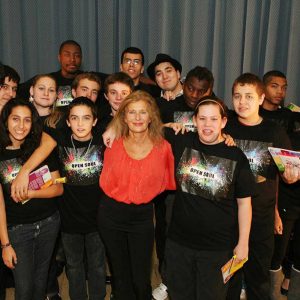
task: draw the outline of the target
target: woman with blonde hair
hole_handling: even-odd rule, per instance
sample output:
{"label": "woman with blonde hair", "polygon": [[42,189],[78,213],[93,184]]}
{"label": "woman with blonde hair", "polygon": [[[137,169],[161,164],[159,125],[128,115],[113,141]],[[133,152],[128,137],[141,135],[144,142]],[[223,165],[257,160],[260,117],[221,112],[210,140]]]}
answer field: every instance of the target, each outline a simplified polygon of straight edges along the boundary
{"label": "woman with blonde hair", "polygon": [[53,110],[53,106],[57,98],[57,84],[55,79],[52,75],[48,74],[41,74],[34,77],[32,84],[30,88],[30,96],[29,100],[32,102],[38,113],[44,124],[45,119],[51,114]]}
{"label": "woman with blonde hair", "polygon": [[154,100],[147,92],[137,91],[129,95],[122,103],[109,127],[115,131],[116,137],[112,148],[107,148],[104,155],[104,164],[100,180],[100,186],[103,191],[98,213],[98,226],[111,263],[114,286],[113,285],[115,299],[133,299],[142,300],[151,299],[151,286],[150,281],[151,261],[154,237],[153,208],[152,199],[166,189],[175,189],[174,170],[174,160],[170,144],[163,138],[161,122],[158,109]]}

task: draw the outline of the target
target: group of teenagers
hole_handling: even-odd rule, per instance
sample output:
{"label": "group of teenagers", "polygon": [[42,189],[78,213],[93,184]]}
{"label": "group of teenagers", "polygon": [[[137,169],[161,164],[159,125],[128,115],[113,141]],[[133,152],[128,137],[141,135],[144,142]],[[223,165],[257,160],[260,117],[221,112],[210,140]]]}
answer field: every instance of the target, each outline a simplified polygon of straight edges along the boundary
{"label": "group of teenagers", "polygon": [[[132,47],[123,50],[119,72],[109,75],[101,73],[80,71],[82,52],[79,44],[71,39],[61,44],[58,57],[62,69],[57,72],[36,76],[18,87],[20,77],[14,69],[5,65],[0,67],[0,234],[3,262],[0,268],[0,282],[4,283],[8,268],[12,269],[15,285],[15,299],[61,299],[57,290],[51,291],[52,276],[60,241],[64,252],[70,299],[104,299],[106,295],[106,261],[112,275],[112,299],[123,300],[172,299],[239,300],[243,283],[249,300],[290,299],[300,299],[300,166],[286,164],[284,172],[279,172],[268,151],[268,147],[299,150],[299,134],[300,114],[292,112],[282,106],[287,87],[286,75],[278,71],[269,71],[262,80],[252,73],[244,73],[236,78],[232,87],[232,105],[235,110],[230,110],[213,92],[214,75],[207,68],[198,66],[189,71],[183,81],[181,76],[182,66],[177,60],[166,54],[158,54],[147,70],[149,78],[143,77],[144,57],[140,49]],[[50,170],[52,185],[38,190],[30,189],[30,173],[46,165]],[[224,285],[221,268],[234,254],[236,262],[248,259],[243,267]],[[162,282],[153,292],[150,279],[154,239]],[[285,257],[291,258],[292,264],[285,264],[284,273],[282,267]]]}

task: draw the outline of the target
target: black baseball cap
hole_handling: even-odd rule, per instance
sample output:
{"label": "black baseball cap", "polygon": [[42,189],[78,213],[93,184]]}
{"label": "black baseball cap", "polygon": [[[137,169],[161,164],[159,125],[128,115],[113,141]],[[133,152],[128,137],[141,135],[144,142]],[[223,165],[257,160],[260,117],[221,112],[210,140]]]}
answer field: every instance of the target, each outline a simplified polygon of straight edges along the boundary
{"label": "black baseball cap", "polygon": [[157,54],[155,61],[148,66],[147,71],[148,75],[151,79],[155,81],[155,67],[161,63],[166,62],[172,63],[171,64],[172,66],[181,73],[182,69],[182,65],[175,59],[168,55],[166,54],[161,53]]}

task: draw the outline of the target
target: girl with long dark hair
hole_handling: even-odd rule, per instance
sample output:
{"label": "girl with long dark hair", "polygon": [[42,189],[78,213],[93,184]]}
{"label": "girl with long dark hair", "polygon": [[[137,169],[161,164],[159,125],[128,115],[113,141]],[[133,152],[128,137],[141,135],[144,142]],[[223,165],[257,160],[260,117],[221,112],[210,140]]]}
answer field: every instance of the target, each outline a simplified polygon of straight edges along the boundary
{"label": "girl with long dark hair", "polygon": [[[60,218],[54,198],[62,194],[64,188],[59,184],[54,184],[44,189],[28,191],[28,202],[15,202],[10,195],[10,185],[22,166],[41,142],[42,126],[37,111],[30,102],[20,99],[12,99],[3,108],[0,119],[0,230],[0,236],[3,260],[6,266],[12,269],[15,281],[15,299],[45,299],[47,278],[49,265],[58,230],[60,225]],[[39,166],[48,165],[52,182],[59,177],[58,167],[56,161],[50,157]]]}

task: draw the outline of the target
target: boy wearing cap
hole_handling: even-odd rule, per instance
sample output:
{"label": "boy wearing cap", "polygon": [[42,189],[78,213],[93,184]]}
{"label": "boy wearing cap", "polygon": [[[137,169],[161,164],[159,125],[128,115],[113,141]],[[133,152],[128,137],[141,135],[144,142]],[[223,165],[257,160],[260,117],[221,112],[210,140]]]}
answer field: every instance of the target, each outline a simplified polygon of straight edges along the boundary
{"label": "boy wearing cap", "polygon": [[177,60],[166,54],[161,53],[157,55],[155,61],[147,67],[147,72],[150,78],[157,83],[157,84],[161,89],[161,97],[167,100],[173,100],[183,94],[182,84],[180,79],[182,68],[181,64]]}
{"label": "boy wearing cap", "polygon": [[[161,53],[157,55],[155,60],[147,69],[148,76],[161,88],[161,93],[158,101],[163,102],[166,100],[173,100],[183,95],[182,85],[180,81],[180,76],[182,68],[181,64],[179,62],[168,55]],[[159,263],[159,271],[161,272],[164,258],[166,235],[168,224],[167,216],[170,215],[169,210],[171,211],[173,202],[174,194],[168,192],[158,196],[155,200],[155,211],[156,223],[155,230],[156,250]],[[155,300],[162,300],[166,299],[168,295],[166,286],[164,283],[164,274],[161,274],[162,276],[163,281],[157,288],[153,290],[152,295]]]}

